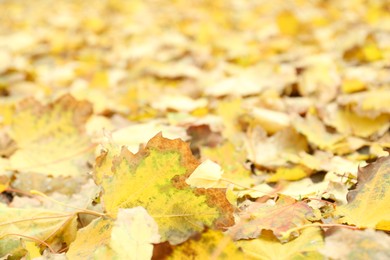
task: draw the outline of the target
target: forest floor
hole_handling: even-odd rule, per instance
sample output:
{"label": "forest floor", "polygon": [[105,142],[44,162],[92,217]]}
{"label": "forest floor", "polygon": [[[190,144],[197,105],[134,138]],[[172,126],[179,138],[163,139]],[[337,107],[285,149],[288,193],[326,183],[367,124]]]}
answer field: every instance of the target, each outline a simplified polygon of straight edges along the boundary
{"label": "forest floor", "polygon": [[276,0],[272,1],[198,0],[90,0],[38,0],[34,1],[0,0],[0,258],[5,259],[166,259],[390,259],[390,158],[387,152],[390,148],[390,2],[385,0]]}

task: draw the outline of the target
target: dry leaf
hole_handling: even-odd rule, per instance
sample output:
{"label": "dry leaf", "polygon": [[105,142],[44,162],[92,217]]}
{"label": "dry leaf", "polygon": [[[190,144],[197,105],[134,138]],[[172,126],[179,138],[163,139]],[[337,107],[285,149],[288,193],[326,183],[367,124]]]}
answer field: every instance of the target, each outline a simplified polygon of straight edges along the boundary
{"label": "dry leaf", "polygon": [[260,238],[249,240],[241,240],[236,242],[236,245],[242,249],[246,257],[255,259],[268,260],[279,259],[283,260],[292,259],[322,259],[321,255],[319,251],[323,246],[324,242],[323,241],[321,230],[318,228],[310,228],[303,229],[299,237],[286,243],[282,243],[270,232],[263,232]]}
{"label": "dry leaf", "polygon": [[[225,228],[233,224],[232,207],[226,199],[224,189],[191,189],[185,182],[199,164],[192,154],[187,144],[179,139],[171,140],[164,138],[159,134],[150,140],[144,149],[140,150],[137,154],[133,154],[123,147],[121,153],[114,156],[112,162],[105,160],[106,152],[98,158],[95,176],[100,176],[98,182],[103,187],[104,193],[102,197],[106,211],[114,217],[120,208],[129,208],[137,206],[145,207],[158,224],[160,233],[163,241],[168,241],[174,245],[184,241],[194,233],[203,230],[204,226],[215,226],[219,228]],[[98,172],[106,162],[113,172]],[[149,179],[146,183],[144,178]]]}
{"label": "dry leaf", "polygon": [[84,174],[88,171],[88,160],[91,158],[93,145],[84,131],[84,124],[92,112],[90,103],[77,101],[69,95],[66,95],[51,104],[44,106],[33,99],[29,99],[22,101],[16,111],[11,127],[10,135],[16,143],[18,147],[17,151],[10,158],[11,167],[16,170],[33,172],[56,176],[72,176]]}
{"label": "dry leaf", "polygon": [[241,239],[256,238],[261,235],[262,230],[272,230],[276,237],[283,242],[289,241],[292,237],[297,235],[296,231],[290,234],[289,230],[310,223],[308,219],[313,219],[315,214],[312,208],[309,207],[306,202],[296,200],[288,196],[280,195],[274,206],[264,203],[253,203],[243,211],[239,213],[240,220],[237,224],[228,230],[236,240]]}
{"label": "dry leaf", "polygon": [[390,230],[390,210],[389,206],[390,196],[390,182],[389,178],[390,162],[390,156],[379,158],[377,161],[359,169],[358,176],[358,183],[356,189],[352,190],[348,193],[348,204],[338,207],[336,213],[342,216],[339,222],[344,222],[355,225],[358,227],[373,228],[386,230]]}
{"label": "dry leaf", "polygon": [[321,253],[328,258],[344,260],[349,259],[389,259],[390,255],[390,237],[383,232],[375,231],[370,229],[364,230],[349,230],[340,228],[340,229],[329,231],[330,235],[325,238],[324,248],[320,249]]}

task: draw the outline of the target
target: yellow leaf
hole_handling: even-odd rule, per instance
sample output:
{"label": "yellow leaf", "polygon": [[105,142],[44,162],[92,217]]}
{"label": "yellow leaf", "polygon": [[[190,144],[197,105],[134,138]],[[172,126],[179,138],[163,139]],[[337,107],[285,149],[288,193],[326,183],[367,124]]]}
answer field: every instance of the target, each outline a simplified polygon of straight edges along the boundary
{"label": "yellow leaf", "polygon": [[326,129],[324,123],[316,117],[311,115],[307,115],[306,118],[296,117],[293,124],[296,130],[306,136],[310,143],[322,149],[333,151],[338,143],[340,143],[345,138],[342,135],[329,133]]}
{"label": "yellow leaf", "polygon": [[152,243],[158,243],[160,238],[158,234],[158,228],[156,222],[147,214],[146,210],[140,207],[129,209],[120,209],[116,220],[105,218],[98,218],[94,220],[87,226],[79,230],[75,241],[71,244],[67,254],[68,259],[90,259],[94,258],[115,259],[150,259],[152,255],[153,249]]}
{"label": "yellow leaf", "polygon": [[144,208],[140,207],[129,209],[120,209],[111,232],[111,237],[110,246],[120,259],[151,259],[153,251],[153,243],[155,244],[159,243],[160,237],[158,233],[158,227],[156,222],[148,214]]}
{"label": "yellow leaf", "polygon": [[[191,235],[202,230],[204,226],[215,226],[222,229],[233,224],[232,207],[226,199],[224,189],[192,189],[184,182],[200,163],[192,155],[188,145],[180,139],[171,140],[164,138],[159,133],[147,143],[145,148],[140,150],[137,154],[133,154],[125,148],[118,154],[113,157],[112,163],[105,159],[107,152],[103,153],[97,160],[95,171],[96,183],[100,183],[104,190],[103,199],[105,209],[110,215],[115,216],[120,208],[129,208],[140,206],[146,208],[149,213],[158,223],[162,240],[175,244],[185,241]],[[109,166],[113,173],[101,173],[99,169],[108,169]],[[104,167],[105,162],[110,165]]]}
{"label": "yellow leaf", "polygon": [[109,86],[109,77],[108,73],[104,71],[99,71],[101,72],[97,72],[93,77],[89,85],[92,88],[96,88],[107,89]]}
{"label": "yellow leaf", "polygon": [[21,171],[27,171],[58,176],[74,176],[88,171],[87,162],[91,158],[93,146],[84,131],[84,124],[92,112],[90,104],[86,102],[79,102],[69,95],[65,95],[53,103],[45,106],[33,99],[28,99],[21,102],[14,115],[12,122],[10,135],[18,145],[18,150],[10,157],[11,168]]}
{"label": "yellow leaf", "polygon": [[10,125],[12,121],[12,117],[14,112],[14,105],[11,103],[4,103],[0,101],[0,126],[6,125]]}
{"label": "yellow leaf", "polygon": [[263,232],[261,237],[253,240],[241,240],[236,243],[243,251],[246,256],[253,259],[270,260],[278,259],[279,260],[299,259],[306,260],[311,260],[324,259],[318,251],[323,247],[323,237],[322,239],[321,229],[312,227],[303,229],[299,237],[286,243],[282,243],[269,232]]}
{"label": "yellow leaf", "polygon": [[365,83],[358,79],[345,79],[342,83],[341,88],[344,93],[351,93],[361,91],[366,89],[366,87]]}
{"label": "yellow leaf", "polygon": [[308,63],[307,67],[298,78],[298,89],[299,93],[303,96],[314,96],[317,102],[321,103],[325,102],[327,103],[336,97],[338,93],[341,79],[339,73],[336,68],[337,66],[336,62],[328,56],[324,55],[317,55],[319,56],[309,57],[307,63]]}
{"label": "yellow leaf", "polygon": [[85,28],[90,30],[96,33],[101,33],[105,28],[106,27],[105,22],[106,20],[101,17],[90,17],[84,21],[84,24]]}
{"label": "yellow leaf", "polygon": [[68,259],[78,259],[82,260],[87,259],[92,259],[94,252],[98,252],[100,248],[107,246],[109,244],[111,235],[111,231],[113,227],[114,221],[110,219],[97,218],[93,221],[87,226],[77,231],[77,236],[75,240],[71,244],[68,251],[66,255]]}
{"label": "yellow leaf", "polygon": [[186,181],[187,184],[193,187],[200,188],[208,188],[215,187],[218,183],[222,176],[223,172],[220,166],[216,163],[210,160],[206,160],[200,164],[189,177]]}
{"label": "yellow leaf", "polygon": [[[9,187],[10,179],[8,176],[4,175],[0,175],[0,193],[1,193],[7,189]],[[5,169],[1,169],[3,168],[2,163],[4,159],[0,158],[0,172],[4,170]]]}
{"label": "yellow leaf", "polygon": [[25,243],[24,241],[25,247],[25,248],[28,252],[28,257],[31,259],[38,257],[39,257],[43,256],[41,255],[39,247],[37,246],[35,242],[27,241]]}
{"label": "yellow leaf", "polygon": [[222,117],[223,123],[224,125],[223,136],[228,139],[232,142],[236,141],[235,135],[237,134],[237,130],[239,129],[238,120],[238,116],[243,113],[242,104],[242,99],[237,98],[237,99],[226,101],[222,101],[218,103],[217,112],[218,115]]}
{"label": "yellow leaf", "polygon": [[259,122],[261,127],[265,129],[267,132],[272,134],[289,126],[291,122],[290,121],[290,117],[285,113],[275,111],[267,109],[261,108],[253,108],[252,112],[257,122],[258,121]]}
{"label": "yellow leaf", "polygon": [[290,161],[298,156],[298,153],[306,151],[309,147],[305,138],[292,128],[286,128],[276,133],[267,139],[266,133],[259,128],[256,128],[248,134],[248,138],[246,140],[246,147],[248,154],[248,158],[256,164],[262,166],[271,168],[286,165]]}
{"label": "yellow leaf", "polygon": [[288,35],[295,35],[299,32],[300,26],[298,19],[296,18],[294,14],[288,11],[284,11],[284,12],[279,13],[277,17],[277,24],[279,29],[281,33]]}
{"label": "yellow leaf", "polygon": [[309,169],[299,165],[290,168],[282,167],[277,168],[276,173],[267,179],[267,182],[276,182],[280,180],[288,180],[290,181],[299,180],[305,177],[307,177],[310,172]]}
{"label": "yellow leaf", "polygon": [[390,113],[390,107],[386,104],[389,104],[390,100],[390,90],[388,86],[386,87],[380,88],[366,92],[360,93],[355,94],[352,98],[357,103],[359,108],[364,111],[369,111],[386,113]]}
{"label": "yellow leaf", "polygon": [[369,137],[374,134],[378,134],[380,135],[386,131],[387,131],[390,125],[390,116],[385,114],[380,115],[374,118],[362,116],[358,115],[347,109],[340,108],[336,106],[328,106],[327,111],[327,116],[326,120],[328,124],[336,128],[338,132],[344,134],[349,135],[353,135],[361,137]]}
{"label": "yellow leaf", "polygon": [[356,225],[357,227],[374,228],[386,230],[390,231],[390,209],[389,205],[390,197],[390,156],[379,158],[377,161],[368,165],[363,168],[359,169],[358,176],[358,184],[355,190],[350,191],[347,196],[349,204],[336,208],[336,214],[341,215],[340,222],[345,222],[352,225]]}
{"label": "yellow leaf", "polygon": [[362,48],[362,53],[365,61],[371,62],[379,60],[383,58],[382,52],[374,40],[368,40]]}
{"label": "yellow leaf", "polygon": [[230,237],[224,235],[219,231],[209,230],[202,234],[200,238],[191,239],[180,245],[175,248],[173,254],[168,257],[168,259],[232,259],[236,260],[243,259],[247,259],[238,249]]}
{"label": "yellow leaf", "polygon": [[167,95],[161,97],[157,100],[151,104],[153,108],[163,111],[165,111],[169,109],[171,109],[182,112],[191,112],[197,109],[200,109],[206,107],[208,103],[206,99],[197,99],[195,100],[187,96],[181,95]]}
{"label": "yellow leaf", "polygon": [[[243,150],[237,147],[230,142],[226,141],[225,143],[219,146],[215,147],[203,147],[201,150],[202,158],[206,158],[214,161],[221,165],[223,172],[223,178],[228,180],[236,184],[244,186],[249,186],[254,183],[254,179],[250,178],[251,174],[250,169],[245,168],[246,154]],[[223,185],[224,183],[219,184]]]}
{"label": "yellow leaf", "polygon": [[0,204],[0,234],[1,240],[8,241],[15,239],[19,234],[25,236],[32,237],[50,244],[52,247],[61,245],[65,243],[69,245],[74,239],[76,234],[77,222],[76,215],[68,212],[55,211],[43,209],[30,209],[10,208]]}

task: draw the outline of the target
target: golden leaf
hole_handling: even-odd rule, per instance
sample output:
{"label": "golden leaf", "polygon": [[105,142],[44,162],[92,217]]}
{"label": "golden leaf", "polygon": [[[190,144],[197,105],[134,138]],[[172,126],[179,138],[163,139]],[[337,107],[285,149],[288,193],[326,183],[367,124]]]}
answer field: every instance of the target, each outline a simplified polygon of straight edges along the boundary
{"label": "golden leaf", "polygon": [[99,248],[105,247],[109,244],[114,221],[110,219],[97,218],[93,221],[87,226],[79,230],[78,230],[76,239],[70,246],[68,251],[66,255],[68,259],[93,259],[94,251],[98,252]]}
{"label": "golden leaf", "polygon": [[53,175],[56,176],[71,176],[83,174],[88,171],[87,163],[91,156],[93,147],[89,139],[84,132],[84,124],[92,112],[91,107],[89,103],[76,101],[71,95],[65,95],[53,103],[45,106],[33,99],[28,99],[21,102],[13,118],[10,135],[17,144],[18,150],[10,157],[11,168],[21,171],[27,171]]}
{"label": "golden leaf", "polygon": [[120,154],[114,156],[111,166],[111,172],[99,172],[99,169],[109,169],[103,165],[111,160],[105,160],[106,152],[97,159],[97,165],[95,169],[95,176],[105,192],[102,197],[106,211],[114,217],[120,208],[129,208],[140,206],[146,208],[149,213],[158,223],[162,240],[175,244],[185,241],[191,235],[202,230],[204,226],[215,226],[219,228],[225,228],[233,224],[233,219],[232,215],[233,209],[226,198],[224,189],[192,189],[184,182],[200,163],[192,155],[188,145],[180,139],[171,140],[164,138],[159,133],[147,143],[145,148],[134,154],[123,148]]}
{"label": "golden leaf", "polygon": [[317,251],[323,247],[323,239],[320,229],[311,227],[303,230],[299,237],[286,243],[281,243],[271,232],[263,232],[261,237],[253,240],[241,240],[236,242],[236,245],[241,248],[246,256],[255,259],[268,260],[281,259],[279,260],[298,259],[322,259],[321,254]]}
{"label": "golden leaf", "polygon": [[230,237],[224,235],[219,231],[209,230],[197,236],[176,247],[172,255],[169,256],[168,259],[233,259],[237,260],[242,259],[248,259],[238,249]]}
{"label": "golden leaf", "polygon": [[375,162],[370,164],[360,169],[358,173],[358,183],[356,188],[348,193],[348,204],[341,206],[336,209],[336,214],[343,216],[340,220],[340,222],[345,222],[349,224],[356,225],[357,227],[374,228],[386,230],[390,230],[390,177],[390,156],[380,158]]}

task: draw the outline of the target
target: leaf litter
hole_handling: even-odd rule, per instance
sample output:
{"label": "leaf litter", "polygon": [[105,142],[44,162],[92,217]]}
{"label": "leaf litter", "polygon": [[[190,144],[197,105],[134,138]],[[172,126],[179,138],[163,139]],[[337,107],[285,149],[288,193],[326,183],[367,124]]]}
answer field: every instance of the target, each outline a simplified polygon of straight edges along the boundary
{"label": "leaf litter", "polygon": [[0,258],[106,259],[111,258],[142,259],[182,259],[188,257],[195,259],[320,259],[388,259],[390,216],[389,150],[390,146],[390,80],[388,71],[390,56],[390,18],[388,1],[202,1],[148,1],[56,1],[56,8],[47,0],[22,3],[18,1],[6,0],[0,3],[0,133]]}

